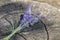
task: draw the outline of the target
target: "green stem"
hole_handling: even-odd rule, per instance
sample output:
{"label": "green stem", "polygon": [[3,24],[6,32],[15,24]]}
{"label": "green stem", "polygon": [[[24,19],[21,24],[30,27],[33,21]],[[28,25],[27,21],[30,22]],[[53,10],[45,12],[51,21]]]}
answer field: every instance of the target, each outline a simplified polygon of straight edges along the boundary
{"label": "green stem", "polygon": [[18,27],[14,30],[13,30],[11,34],[6,37],[0,40],[8,40],[16,33],[20,30],[21,30],[21,25]]}

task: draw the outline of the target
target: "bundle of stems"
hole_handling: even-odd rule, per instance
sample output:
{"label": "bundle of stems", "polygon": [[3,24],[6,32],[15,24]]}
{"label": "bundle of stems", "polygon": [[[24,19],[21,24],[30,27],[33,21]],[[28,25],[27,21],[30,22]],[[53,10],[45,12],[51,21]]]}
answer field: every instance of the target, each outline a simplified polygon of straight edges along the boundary
{"label": "bundle of stems", "polygon": [[8,40],[16,33],[22,29],[24,28],[26,27],[24,27],[27,23],[23,25],[20,24],[17,28],[12,31],[12,33],[5,37],[1,39],[0,40]]}

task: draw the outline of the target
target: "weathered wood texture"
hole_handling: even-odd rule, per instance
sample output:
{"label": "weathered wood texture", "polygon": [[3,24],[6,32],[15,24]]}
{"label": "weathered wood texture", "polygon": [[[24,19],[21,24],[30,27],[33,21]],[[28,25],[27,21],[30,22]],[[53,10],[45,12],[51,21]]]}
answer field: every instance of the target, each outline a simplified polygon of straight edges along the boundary
{"label": "weathered wood texture", "polygon": [[[29,2],[32,7],[32,12],[34,13],[38,13],[36,12],[41,13],[41,16],[45,16],[46,19],[43,19],[43,20],[47,27],[49,34],[49,40],[60,40],[60,9],[57,8],[51,5],[46,2],[46,3],[41,2],[37,2],[33,1],[35,2],[30,1],[28,2],[27,2],[28,4]],[[26,35],[28,34],[24,35],[28,40],[46,40],[47,36],[46,38],[46,32],[45,32],[42,30],[36,30],[38,31],[30,32],[30,34]],[[12,21],[12,19],[13,19],[17,20],[14,22],[17,22],[19,18],[20,14],[15,14],[11,16],[8,16],[8,19]],[[3,25],[3,27],[5,27],[5,25],[11,25],[7,22],[6,21],[3,17],[2,19],[0,19],[1,23],[0,21],[0,27],[2,27],[2,23]],[[11,30],[11,28],[10,29],[9,26],[6,27],[9,28],[10,30],[6,29],[6,28],[1,28],[4,30],[0,30],[3,31],[7,30],[6,33],[7,31],[11,31]],[[21,36],[17,36],[17,40],[25,40],[19,37]],[[0,18],[1,16],[2,16],[1,14]],[[58,5],[58,7],[59,7],[59,6]],[[0,32],[0,33],[1,33],[2,32]],[[3,32],[3,33],[4,33],[4,32]]]}

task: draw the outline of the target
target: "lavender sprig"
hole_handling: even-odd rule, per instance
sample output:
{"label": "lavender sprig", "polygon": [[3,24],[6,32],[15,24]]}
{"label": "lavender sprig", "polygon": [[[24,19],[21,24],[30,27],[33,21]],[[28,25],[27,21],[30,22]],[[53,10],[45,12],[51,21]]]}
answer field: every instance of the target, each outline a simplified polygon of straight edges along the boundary
{"label": "lavender sprig", "polygon": [[27,10],[23,16],[23,17],[20,21],[20,25],[15,29],[13,30],[11,34],[6,37],[0,40],[9,40],[12,36],[23,28],[26,28],[23,26],[29,27],[29,25],[33,25],[35,23],[39,22],[39,18],[36,17],[32,15],[31,8],[31,6],[29,6],[28,5]]}

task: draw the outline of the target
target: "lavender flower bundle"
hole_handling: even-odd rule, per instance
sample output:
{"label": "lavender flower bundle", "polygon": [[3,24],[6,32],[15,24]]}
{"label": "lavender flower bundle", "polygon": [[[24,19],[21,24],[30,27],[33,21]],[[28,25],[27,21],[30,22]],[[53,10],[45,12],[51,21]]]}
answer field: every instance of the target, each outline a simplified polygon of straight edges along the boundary
{"label": "lavender flower bundle", "polygon": [[20,25],[14,30],[13,30],[11,34],[6,37],[0,40],[8,40],[16,33],[22,29],[24,29],[26,27],[30,28],[29,24],[30,26],[31,24],[31,26],[40,21],[39,14],[34,15],[36,14],[32,15],[31,10],[31,6],[29,6],[28,5],[27,10],[23,16],[22,19],[19,20]]}
{"label": "lavender flower bundle", "polygon": [[38,18],[33,15],[32,16],[31,10],[31,6],[29,6],[28,5],[27,10],[23,16],[20,22],[20,24],[25,25],[23,24],[28,23],[24,26],[27,27],[31,27],[28,25],[32,25],[30,26],[35,25],[33,24],[39,22],[39,18]]}

